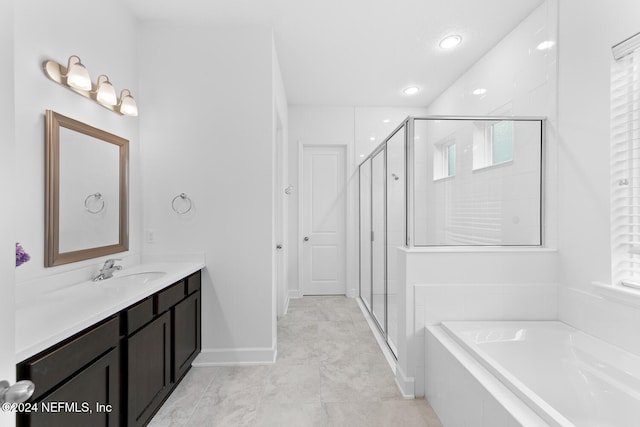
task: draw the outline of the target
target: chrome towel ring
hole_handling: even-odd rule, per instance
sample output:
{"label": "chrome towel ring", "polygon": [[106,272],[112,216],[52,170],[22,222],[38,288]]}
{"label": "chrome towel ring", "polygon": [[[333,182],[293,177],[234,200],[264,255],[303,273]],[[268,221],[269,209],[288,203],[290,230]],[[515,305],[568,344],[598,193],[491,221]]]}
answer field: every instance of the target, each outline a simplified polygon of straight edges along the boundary
{"label": "chrome towel ring", "polygon": [[[188,213],[192,208],[192,202],[190,198],[184,193],[180,193],[172,199],[171,205],[173,210],[178,214],[182,215]],[[179,210],[176,206],[176,202],[179,198],[180,199],[184,201],[184,202],[188,207],[184,210]]]}
{"label": "chrome towel ring", "polygon": [[[97,214],[103,212],[103,211],[105,207],[105,202],[100,192],[97,192],[86,197],[84,203],[85,210],[92,214]],[[98,201],[101,203],[99,208],[97,209],[91,209],[90,204],[90,200],[94,199],[93,201],[97,203]]]}

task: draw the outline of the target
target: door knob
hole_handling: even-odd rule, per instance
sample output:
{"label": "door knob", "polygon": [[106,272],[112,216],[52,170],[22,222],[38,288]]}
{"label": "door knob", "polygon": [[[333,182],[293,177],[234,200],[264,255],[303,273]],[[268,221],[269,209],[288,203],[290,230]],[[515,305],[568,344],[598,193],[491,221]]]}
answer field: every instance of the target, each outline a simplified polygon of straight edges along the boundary
{"label": "door knob", "polygon": [[309,241],[309,237],[307,236],[305,236],[303,240],[306,242]]}
{"label": "door knob", "polygon": [[24,402],[30,398],[35,390],[35,386],[34,383],[28,380],[17,381],[13,386],[10,386],[8,381],[0,381],[0,404],[5,403],[20,403]]}
{"label": "door knob", "polygon": [[276,250],[277,249],[279,250],[283,248],[282,244],[277,244],[276,246]]}

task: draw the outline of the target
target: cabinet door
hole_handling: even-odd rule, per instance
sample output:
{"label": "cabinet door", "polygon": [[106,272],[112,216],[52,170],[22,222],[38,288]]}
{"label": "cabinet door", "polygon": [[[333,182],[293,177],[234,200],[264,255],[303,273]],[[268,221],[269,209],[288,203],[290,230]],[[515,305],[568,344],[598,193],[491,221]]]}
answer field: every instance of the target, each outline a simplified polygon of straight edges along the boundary
{"label": "cabinet door", "polygon": [[173,353],[173,382],[177,381],[186,373],[194,359],[200,351],[201,347],[201,334],[200,329],[201,311],[201,306],[200,291],[197,291],[176,305],[173,309],[173,327],[172,331]]}
{"label": "cabinet door", "polygon": [[128,372],[127,385],[128,398],[127,425],[131,427],[144,425],[160,405],[170,389],[170,372],[171,368],[170,357],[171,346],[170,341],[170,316],[168,311],[128,338],[127,361]]}
{"label": "cabinet door", "polygon": [[18,415],[18,425],[36,427],[84,427],[88,426],[97,427],[115,427],[119,425],[119,374],[119,352],[117,348],[112,350],[69,379],[53,392],[35,402],[33,408],[37,408],[37,412]]}

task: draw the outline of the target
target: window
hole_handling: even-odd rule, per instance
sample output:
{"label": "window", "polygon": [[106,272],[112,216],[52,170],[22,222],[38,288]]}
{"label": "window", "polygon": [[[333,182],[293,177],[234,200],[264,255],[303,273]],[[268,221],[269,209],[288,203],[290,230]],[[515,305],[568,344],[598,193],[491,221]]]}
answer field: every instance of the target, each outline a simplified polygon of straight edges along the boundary
{"label": "window", "polygon": [[473,155],[473,169],[475,170],[509,162],[513,160],[513,142],[514,138],[513,121],[507,120],[502,121],[483,123],[485,129],[480,129],[474,134]]}
{"label": "window", "polygon": [[613,283],[621,283],[640,287],[640,34],[612,48],[617,61],[612,65],[611,82],[611,202],[612,267]]}
{"label": "window", "polygon": [[451,138],[446,141],[435,145],[436,151],[434,155],[434,175],[433,179],[436,180],[455,176],[456,172],[456,146],[454,138]]}
{"label": "window", "polygon": [[456,144],[451,144],[446,147],[445,159],[446,165],[446,171],[445,175],[448,177],[455,176],[456,168],[455,169],[456,163]]}

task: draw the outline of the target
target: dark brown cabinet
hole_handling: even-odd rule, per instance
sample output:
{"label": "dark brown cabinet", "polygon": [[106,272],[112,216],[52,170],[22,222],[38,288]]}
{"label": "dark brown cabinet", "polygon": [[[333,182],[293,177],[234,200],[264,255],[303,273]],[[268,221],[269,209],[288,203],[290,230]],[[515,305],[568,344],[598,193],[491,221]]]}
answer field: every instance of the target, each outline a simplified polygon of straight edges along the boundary
{"label": "dark brown cabinet", "polygon": [[140,426],[145,424],[162,402],[169,391],[171,385],[170,376],[170,318],[169,313],[165,313],[127,339],[127,364],[128,368],[127,381],[127,426]]}
{"label": "dark brown cabinet", "polygon": [[36,391],[28,403],[44,405],[47,411],[17,414],[17,426],[73,427],[78,426],[145,426],[188,370],[201,349],[201,274],[199,271],[129,307],[108,319],[17,365],[17,379],[31,379],[36,385]]}
{"label": "dark brown cabinet", "polygon": [[187,371],[190,367],[192,362],[200,351],[201,347],[201,337],[199,328],[196,326],[201,324],[201,311],[200,290],[190,295],[184,300],[177,304],[173,309],[173,328],[172,332],[173,352],[173,374],[172,378],[176,381],[180,379]]}
{"label": "dark brown cabinet", "polygon": [[17,374],[19,379],[30,379],[37,385],[36,390],[26,406],[30,412],[18,412],[17,417],[18,426],[74,427],[95,426],[115,427],[119,425],[120,417],[120,385],[119,320],[117,316],[101,323],[26,361],[18,365]]}

